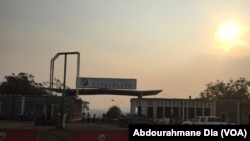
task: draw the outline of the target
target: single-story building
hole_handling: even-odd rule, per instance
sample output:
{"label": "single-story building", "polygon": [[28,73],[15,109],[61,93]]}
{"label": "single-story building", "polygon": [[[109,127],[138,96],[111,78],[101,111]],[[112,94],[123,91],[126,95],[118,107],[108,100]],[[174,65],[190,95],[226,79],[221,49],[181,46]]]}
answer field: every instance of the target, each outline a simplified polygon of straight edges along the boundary
{"label": "single-story building", "polygon": [[188,99],[175,99],[155,98],[132,98],[130,102],[131,102],[131,113],[140,113],[144,114],[148,117],[153,119],[155,121],[158,119],[165,117],[168,118],[173,118],[179,121],[182,121],[190,119],[196,116],[216,116],[220,117],[225,122],[240,124],[250,124],[250,100],[214,100]]}

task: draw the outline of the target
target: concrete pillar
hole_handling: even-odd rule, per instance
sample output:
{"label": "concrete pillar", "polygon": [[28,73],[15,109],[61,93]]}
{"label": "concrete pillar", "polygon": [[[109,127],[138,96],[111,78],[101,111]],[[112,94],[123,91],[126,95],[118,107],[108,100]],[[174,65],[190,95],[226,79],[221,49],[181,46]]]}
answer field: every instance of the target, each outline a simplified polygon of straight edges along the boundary
{"label": "concrete pillar", "polygon": [[141,112],[142,114],[147,115],[147,103],[145,101],[141,100],[140,99]]}
{"label": "concrete pillar", "polygon": [[178,107],[179,111],[178,116],[179,119],[181,119],[181,105],[179,103]]}
{"label": "concrete pillar", "polygon": [[189,105],[188,107],[189,102],[187,101],[185,104],[186,110],[187,108],[186,113],[186,118],[189,119],[191,117],[188,116],[189,112]]}
{"label": "concrete pillar", "polygon": [[194,115],[196,118],[197,114],[197,102],[195,102],[194,106],[194,110],[195,114]]}
{"label": "concrete pillar", "polygon": [[204,115],[205,109],[204,111],[205,106],[204,108],[205,102],[203,100],[202,105],[202,116],[204,116]]}
{"label": "concrete pillar", "polygon": [[50,112],[51,115],[52,120],[54,117],[54,104],[51,104],[51,114]]}
{"label": "concrete pillar", "polygon": [[136,101],[138,100],[133,100],[135,99],[131,100],[130,101],[130,105],[131,103],[130,109],[130,113],[136,113]]}
{"label": "concrete pillar", "polygon": [[184,105],[184,101],[182,101],[182,120],[185,120],[185,112],[184,109],[185,111]]}
{"label": "concrete pillar", "polygon": [[216,103],[217,102],[213,101],[213,109],[212,107],[213,111],[213,116],[217,115],[216,114]]}
{"label": "concrete pillar", "polygon": [[153,120],[154,122],[157,118],[157,101],[153,101]]}
{"label": "concrete pillar", "polygon": [[[165,104],[163,104],[163,117],[167,117],[165,115]],[[164,101],[164,103],[165,103],[165,102]]]}
{"label": "concrete pillar", "polygon": [[23,115],[25,111],[25,97],[22,97],[21,100],[21,115]]}
{"label": "concrete pillar", "polygon": [[43,110],[44,114],[45,119],[47,119],[47,106],[48,105],[44,104],[44,112]]}
{"label": "concrete pillar", "polygon": [[239,126],[240,122],[240,104],[241,103],[237,102],[237,123]]}
{"label": "concrete pillar", "polygon": [[141,100],[142,98],[143,92],[142,92],[138,95],[138,99]]}
{"label": "concrete pillar", "polygon": [[0,101],[0,116],[2,113],[2,103]]}

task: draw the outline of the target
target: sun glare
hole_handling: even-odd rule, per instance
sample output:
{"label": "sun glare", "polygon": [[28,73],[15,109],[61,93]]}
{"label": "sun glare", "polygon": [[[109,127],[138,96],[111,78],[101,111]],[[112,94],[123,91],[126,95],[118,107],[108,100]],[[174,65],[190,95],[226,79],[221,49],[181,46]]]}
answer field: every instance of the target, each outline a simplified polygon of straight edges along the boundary
{"label": "sun glare", "polygon": [[237,25],[233,24],[227,24],[223,26],[219,29],[219,30],[218,34],[219,38],[225,41],[229,41],[233,40],[238,36],[239,32],[239,27]]}
{"label": "sun glare", "polygon": [[245,56],[250,53],[247,50],[249,43],[246,39],[247,39],[246,34],[247,33],[249,32],[249,27],[243,23],[239,21],[231,20],[232,21],[227,21],[220,24],[215,32],[215,41],[211,51],[217,55],[217,54],[221,56],[226,56],[236,58],[244,57]]}

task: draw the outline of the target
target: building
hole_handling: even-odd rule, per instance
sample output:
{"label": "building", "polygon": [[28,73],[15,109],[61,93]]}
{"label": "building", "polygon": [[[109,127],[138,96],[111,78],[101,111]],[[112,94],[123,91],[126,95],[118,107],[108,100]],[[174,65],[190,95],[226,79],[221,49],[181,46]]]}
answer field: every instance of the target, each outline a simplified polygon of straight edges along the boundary
{"label": "building", "polygon": [[221,117],[224,122],[227,122],[239,124],[250,124],[250,100],[214,100],[188,99],[175,99],[153,98],[132,98],[130,102],[131,102],[131,113],[140,113],[144,114],[148,117],[153,119],[155,121],[158,119],[165,117],[168,118],[172,118],[179,121],[182,121],[190,119],[196,116],[216,116]]}

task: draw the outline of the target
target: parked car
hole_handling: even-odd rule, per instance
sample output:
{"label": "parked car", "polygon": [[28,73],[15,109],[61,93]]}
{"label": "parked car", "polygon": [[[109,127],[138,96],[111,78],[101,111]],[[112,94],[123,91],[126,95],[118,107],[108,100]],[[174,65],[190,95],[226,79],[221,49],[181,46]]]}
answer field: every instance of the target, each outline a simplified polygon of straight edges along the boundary
{"label": "parked car", "polygon": [[119,126],[126,126],[132,124],[149,124],[154,123],[151,121],[153,120],[148,118],[143,114],[134,114],[128,113],[130,114],[126,114],[126,115],[119,118],[118,122]]}
{"label": "parked car", "polygon": [[161,124],[166,125],[170,124],[170,118],[164,118],[166,117],[162,118],[161,118],[157,120],[156,124]]}
{"label": "parked car", "polygon": [[182,122],[182,125],[229,125],[233,123],[227,123],[222,121],[220,117],[212,116],[197,116],[193,118],[193,119]]}

